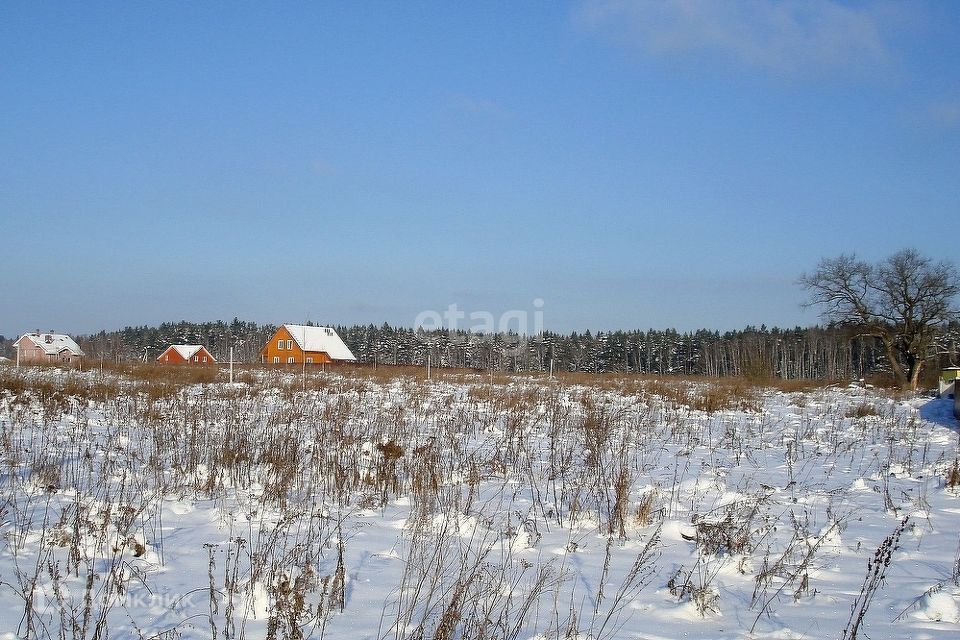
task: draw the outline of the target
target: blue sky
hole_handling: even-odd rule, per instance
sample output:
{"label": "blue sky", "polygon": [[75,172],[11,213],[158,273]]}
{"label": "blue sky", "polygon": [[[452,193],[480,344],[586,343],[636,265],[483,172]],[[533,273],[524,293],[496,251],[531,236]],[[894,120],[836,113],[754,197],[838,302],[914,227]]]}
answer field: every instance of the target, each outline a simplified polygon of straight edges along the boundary
{"label": "blue sky", "polygon": [[559,331],[658,327],[730,329],[750,324],[790,326],[817,323],[794,280],[820,258],[851,251],[874,261],[909,246],[934,259],[955,259],[960,193],[960,2],[692,1],[637,2],[594,0],[584,2],[104,3],[3,3],[0,7],[0,266],[0,335],[41,328],[81,333],[163,321],[243,318],[260,322],[383,323],[409,325],[425,310],[530,311],[540,298],[545,328]]}

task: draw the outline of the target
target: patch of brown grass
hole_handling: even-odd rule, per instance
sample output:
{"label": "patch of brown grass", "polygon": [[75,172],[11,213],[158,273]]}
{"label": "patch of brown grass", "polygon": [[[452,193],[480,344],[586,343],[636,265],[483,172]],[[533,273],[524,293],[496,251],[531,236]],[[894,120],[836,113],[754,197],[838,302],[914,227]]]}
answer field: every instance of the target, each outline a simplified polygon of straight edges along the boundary
{"label": "patch of brown grass", "polygon": [[846,417],[857,418],[859,419],[874,416],[880,416],[881,414],[880,410],[872,404],[866,402],[862,402],[858,404],[848,407],[845,413]]}
{"label": "patch of brown grass", "polygon": [[953,489],[960,485],[960,459],[956,460],[948,471],[945,479],[946,487]]}
{"label": "patch of brown grass", "polygon": [[727,410],[760,411],[758,388],[741,379],[731,379],[730,381],[718,382],[711,384],[700,393],[692,392],[688,395],[691,408],[709,413]]}
{"label": "patch of brown grass", "polygon": [[122,372],[134,379],[152,383],[159,382],[177,385],[188,385],[210,383],[217,380],[219,373],[219,368],[215,366],[169,365],[151,364],[144,364],[126,365]]}

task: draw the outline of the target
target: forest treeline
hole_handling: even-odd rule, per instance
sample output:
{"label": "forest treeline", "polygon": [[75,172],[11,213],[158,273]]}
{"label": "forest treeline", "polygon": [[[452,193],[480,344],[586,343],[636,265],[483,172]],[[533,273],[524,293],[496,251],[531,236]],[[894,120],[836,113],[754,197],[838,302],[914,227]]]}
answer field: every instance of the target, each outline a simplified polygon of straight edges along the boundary
{"label": "forest treeline", "polygon": [[[771,377],[790,379],[857,379],[887,371],[883,349],[877,340],[844,327],[817,327],[785,329],[749,326],[741,330],[724,332],[705,330],[686,332],[666,330],[553,333],[525,336],[512,333],[482,334],[467,332],[427,331],[373,324],[335,327],[361,363],[424,366],[429,358],[433,366],[519,372],[545,372],[553,365],[556,371],[726,376]],[[219,360],[226,361],[232,343],[236,362],[258,363],[258,352],[277,328],[273,325],[262,325],[234,318],[233,322],[168,322],[155,327],[129,327],[115,331],[75,337],[89,358],[113,361],[153,360],[170,344],[203,344]],[[960,324],[954,323],[940,332],[928,375],[935,375],[941,366],[956,364],[960,342]],[[9,338],[4,349],[11,352]]]}

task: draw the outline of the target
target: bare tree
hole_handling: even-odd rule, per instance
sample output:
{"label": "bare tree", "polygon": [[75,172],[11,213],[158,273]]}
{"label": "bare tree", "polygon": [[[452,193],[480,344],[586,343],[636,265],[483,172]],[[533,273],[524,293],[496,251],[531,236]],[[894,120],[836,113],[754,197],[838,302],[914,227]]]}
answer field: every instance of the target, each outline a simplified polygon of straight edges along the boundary
{"label": "bare tree", "polygon": [[876,264],[869,264],[852,255],[842,255],[836,258],[822,259],[813,273],[800,275],[799,283],[811,293],[807,306],[815,305],[823,307],[822,317],[827,321],[850,327],[863,335],[874,336],[881,341],[893,373],[904,388],[916,389],[924,362],[933,354],[934,339],[938,329],[958,315],[954,302],[960,288],[960,279],[954,264],[944,261],[935,264],[912,249],[905,249]]}

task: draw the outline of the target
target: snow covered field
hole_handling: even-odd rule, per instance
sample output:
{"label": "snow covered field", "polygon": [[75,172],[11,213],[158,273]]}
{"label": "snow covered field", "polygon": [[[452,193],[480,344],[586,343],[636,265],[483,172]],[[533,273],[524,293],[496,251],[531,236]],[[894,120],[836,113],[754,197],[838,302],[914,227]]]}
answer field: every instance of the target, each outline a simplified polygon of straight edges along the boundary
{"label": "snow covered field", "polygon": [[861,387],[784,392],[741,384],[619,378],[565,380],[452,375],[434,381],[385,375],[248,373],[241,384],[191,384],[110,374],[0,367],[0,638],[537,638],[954,638],[960,635],[960,482],[957,427],[947,400],[896,397]]}

